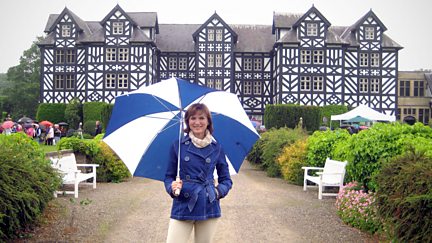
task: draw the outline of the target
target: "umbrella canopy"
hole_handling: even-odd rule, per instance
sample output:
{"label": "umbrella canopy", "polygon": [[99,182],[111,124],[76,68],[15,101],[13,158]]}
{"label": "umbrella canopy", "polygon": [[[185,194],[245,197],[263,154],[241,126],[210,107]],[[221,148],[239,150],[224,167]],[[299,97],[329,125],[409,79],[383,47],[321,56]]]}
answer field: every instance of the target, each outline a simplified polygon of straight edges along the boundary
{"label": "umbrella canopy", "polygon": [[355,117],[354,117],[348,120],[345,121],[347,122],[370,122],[371,120],[367,118],[361,116],[357,116]]}
{"label": "umbrella canopy", "polygon": [[12,128],[14,126],[14,122],[12,121],[6,121],[2,123],[1,127],[5,129]]}
{"label": "umbrella canopy", "polygon": [[24,117],[26,116],[22,117],[17,121],[17,122],[21,124],[26,123],[33,123],[33,119],[32,119],[28,117]]}
{"label": "umbrella canopy", "polygon": [[39,124],[45,127],[49,126],[53,126],[53,123],[49,121],[45,120],[40,122],[39,123]]}
{"label": "umbrella canopy", "polygon": [[58,125],[61,126],[69,126],[69,124],[65,122],[59,122]]}
{"label": "umbrella canopy", "polygon": [[225,151],[231,174],[237,173],[248,152],[259,137],[235,94],[200,86],[181,79],[172,78],[149,86],[141,88],[128,94],[116,97],[112,114],[103,140],[113,149],[126,165],[133,175],[159,180],[164,179],[169,159],[169,151],[174,141],[182,134],[181,125],[185,110],[194,103],[205,103],[212,114],[214,130],[213,136],[217,142],[222,144]]}

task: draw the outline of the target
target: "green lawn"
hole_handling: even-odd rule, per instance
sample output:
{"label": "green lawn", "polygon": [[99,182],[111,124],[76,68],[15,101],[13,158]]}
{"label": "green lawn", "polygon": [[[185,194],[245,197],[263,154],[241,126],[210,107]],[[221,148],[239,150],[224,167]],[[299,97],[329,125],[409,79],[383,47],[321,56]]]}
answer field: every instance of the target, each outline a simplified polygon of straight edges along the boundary
{"label": "green lawn", "polygon": [[57,151],[57,146],[53,145],[49,146],[44,144],[40,144],[40,146],[44,151],[45,153],[50,152]]}

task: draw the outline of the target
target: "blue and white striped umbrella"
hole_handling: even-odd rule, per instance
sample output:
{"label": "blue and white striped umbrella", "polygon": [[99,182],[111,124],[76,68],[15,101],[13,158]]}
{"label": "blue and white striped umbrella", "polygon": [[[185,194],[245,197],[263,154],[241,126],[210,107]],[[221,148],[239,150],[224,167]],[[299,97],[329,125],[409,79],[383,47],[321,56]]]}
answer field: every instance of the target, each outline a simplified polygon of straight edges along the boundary
{"label": "blue and white striped umbrella", "polygon": [[126,165],[132,175],[159,180],[164,180],[166,170],[169,160],[169,152],[173,142],[183,135],[181,131],[184,113],[191,104],[198,103],[205,103],[212,114],[214,130],[213,136],[217,142],[222,144],[225,151],[231,174],[237,173],[245,157],[259,137],[251,123],[236,95],[231,93],[193,84],[187,81],[176,78],[172,78],[116,97],[112,114],[103,141],[111,147]]}

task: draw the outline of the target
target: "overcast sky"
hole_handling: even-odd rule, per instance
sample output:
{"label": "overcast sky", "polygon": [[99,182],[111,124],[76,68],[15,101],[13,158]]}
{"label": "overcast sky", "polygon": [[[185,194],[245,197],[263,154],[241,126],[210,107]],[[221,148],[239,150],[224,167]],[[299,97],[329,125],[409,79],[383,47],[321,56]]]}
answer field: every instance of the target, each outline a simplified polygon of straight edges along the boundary
{"label": "overcast sky", "polygon": [[333,26],[348,26],[353,24],[371,9],[374,11],[387,28],[386,34],[405,48],[399,52],[399,70],[432,69],[432,0],[280,0],[142,0],[2,0],[0,4],[0,73],[6,73],[8,68],[19,64],[19,59],[23,52],[29,48],[37,36],[42,36],[49,14],[60,14],[65,6],[85,21],[100,21],[118,4],[127,12],[157,12],[159,23],[187,23],[202,24],[216,11],[227,24],[259,24],[272,25],[273,12],[304,13],[314,4]]}

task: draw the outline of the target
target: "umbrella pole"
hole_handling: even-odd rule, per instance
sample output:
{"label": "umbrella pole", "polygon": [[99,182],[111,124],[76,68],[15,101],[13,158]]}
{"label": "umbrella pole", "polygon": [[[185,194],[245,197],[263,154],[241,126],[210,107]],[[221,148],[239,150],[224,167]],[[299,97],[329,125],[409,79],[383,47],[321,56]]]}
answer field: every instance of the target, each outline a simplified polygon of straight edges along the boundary
{"label": "umbrella pole", "polygon": [[[178,157],[177,166],[177,172],[176,181],[179,182],[180,182],[180,177],[179,173],[180,169],[180,155],[181,141],[183,129],[183,122],[182,113],[180,110],[180,116],[181,116],[180,120],[179,129],[178,148],[178,154],[177,159]],[[176,189],[174,193],[177,197],[180,193],[180,189]]]}

